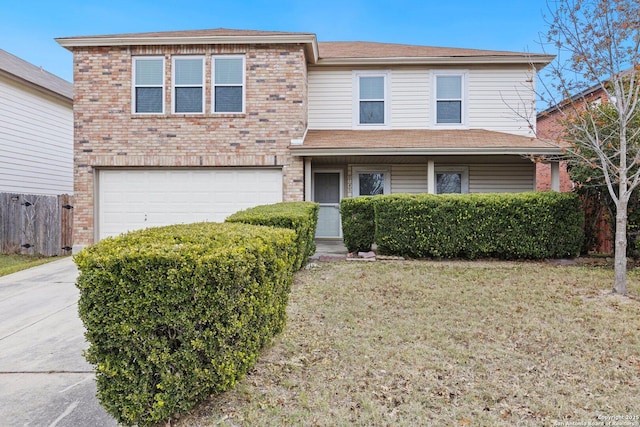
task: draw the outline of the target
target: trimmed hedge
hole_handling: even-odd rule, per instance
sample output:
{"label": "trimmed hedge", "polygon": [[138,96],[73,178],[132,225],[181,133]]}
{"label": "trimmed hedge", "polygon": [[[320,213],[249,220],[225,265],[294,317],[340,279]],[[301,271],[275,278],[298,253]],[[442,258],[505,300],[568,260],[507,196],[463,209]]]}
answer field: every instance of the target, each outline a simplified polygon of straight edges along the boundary
{"label": "trimmed hedge", "polygon": [[361,196],[361,197],[341,199],[340,208],[344,244],[347,248],[349,252],[369,251],[375,240],[375,217],[374,204],[377,196]]}
{"label": "trimmed hedge", "polygon": [[539,192],[537,193],[445,195],[398,195],[380,196],[375,202],[376,240],[380,253],[406,256],[416,258],[431,257],[475,259],[481,257],[494,257],[504,259],[539,259],[577,256],[582,244],[584,215],[580,207],[579,197],[571,193]]}
{"label": "trimmed hedge", "polygon": [[297,251],[297,255],[294,267],[297,270],[306,265],[308,258],[314,254],[316,249],[315,240],[314,241],[318,218],[319,204],[312,202],[285,202],[268,205],[259,206],[238,212],[228,217],[225,222],[238,222],[256,225],[261,225],[286,228],[294,230],[297,235],[296,241]]}
{"label": "trimmed hedge", "polygon": [[172,415],[190,410],[199,401],[211,394],[229,389],[254,365],[261,348],[284,328],[295,259],[290,251],[296,237],[292,230],[243,224],[198,223],[146,229],[103,240],[73,257],[81,273],[76,281],[80,291],[79,314],[86,328],[86,337],[90,345],[84,356],[96,367],[98,397],[105,409],[121,424],[147,426],[169,419]]}

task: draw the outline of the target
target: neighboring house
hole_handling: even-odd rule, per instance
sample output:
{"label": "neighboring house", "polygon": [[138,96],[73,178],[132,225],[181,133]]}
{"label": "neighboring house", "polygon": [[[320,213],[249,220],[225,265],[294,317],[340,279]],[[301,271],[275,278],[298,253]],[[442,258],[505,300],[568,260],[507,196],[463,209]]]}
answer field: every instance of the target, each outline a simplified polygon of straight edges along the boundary
{"label": "neighboring house", "polygon": [[[566,116],[572,112],[579,111],[589,105],[605,104],[609,102],[607,93],[600,84],[596,84],[571,97],[565,101],[548,108],[537,115],[537,136],[542,139],[552,141],[556,143],[561,143],[563,139],[565,128],[562,123]],[[590,250],[601,253],[613,253],[613,238],[610,223],[611,219],[606,211],[599,211],[595,217],[594,229],[595,241]],[[547,163],[538,163],[536,171],[537,175],[536,179],[538,191],[548,190],[551,185],[550,172],[552,165]],[[559,165],[560,172],[559,176],[560,184],[560,191],[567,192],[573,190],[574,185],[569,176],[566,162],[562,161]],[[593,207],[585,203],[585,209],[589,212]]]}
{"label": "neighboring house", "polygon": [[51,195],[68,194],[73,193],[73,85],[66,81],[5,51],[0,49],[0,193]]}
{"label": "neighboring house", "polygon": [[315,34],[217,29],[211,30],[58,38],[59,43],[74,53],[75,106],[75,242],[78,248],[108,236],[146,226],[206,220],[219,221],[240,208],[280,201],[313,200],[321,203],[318,237],[341,238],[338,202],[345,197],[379,193],[512,192],[535,190],[535,165],[529,157],[561,154],[560,148],[534,137],[535,101],[535,72],[553,59],[550,55],[360,42],[317,42]]}
{"label": "neighboring house", "polygon": [[[564,128],[562,121],[564,117],[561,106],[570,103],[574,104],[573,108],[580,108],[584,105],[606,103],[608,102],[607,94],[600,85],[595,85],[574,96],[569,100],[559,105],[552,106],[537,114],[536,122],[537,134],[538,138],[560,144],[563,138]],[[536,190],[543,191],[551,189],[551,164],[547,163],[537,163]],[[567,192],[573,190],[573,184],[569,176],[565,162],[559,162],[560,174],[560,191]]]}

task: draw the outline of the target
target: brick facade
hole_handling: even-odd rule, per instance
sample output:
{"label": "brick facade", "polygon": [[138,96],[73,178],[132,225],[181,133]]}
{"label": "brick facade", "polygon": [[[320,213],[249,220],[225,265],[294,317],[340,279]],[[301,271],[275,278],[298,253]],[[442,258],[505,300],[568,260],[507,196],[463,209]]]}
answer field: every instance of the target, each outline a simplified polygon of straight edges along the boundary
{"label": "brick facade", "polygon": [[[552,112],[546,115],[541,115],[537,117],[536,127],[537,137],[546,140],[556,142],[562,140],[563,127],[560,122],[558,115]],[[547,191],[551,189],[551,166],[547,163],[536,163],[536,191]],[[573,185],[568,173],[566,162],[560,162],[560,192],[567,192],[572,191]]]}
{"label": "brick facade", "polygon": [[[75,128],[74,145],[75,161],[74,182],[76,198],[74,244],[82,246],[94,243],[94,227],[95,193],[94,170],[101,168],[134,167],[203,167],[236,166],[240,167],[273,166],[281,167],[283,172],[283,201],[303,200],[304,195],[303,160],[291,156],[288,148],[292,139],[302,138],[307,125],[307,72],[304,46],[294,43],[279,45],[213,45],[114,47],[74,47],[74,110]],[[244,54],[246,59],[246,114],[211,114],[211,54]],[[171,114],[171,59],[173,55],[205,55],[205,114]],[[165,57],[165,114],[132,115],[132,57],[139,55],[160,55]]]}

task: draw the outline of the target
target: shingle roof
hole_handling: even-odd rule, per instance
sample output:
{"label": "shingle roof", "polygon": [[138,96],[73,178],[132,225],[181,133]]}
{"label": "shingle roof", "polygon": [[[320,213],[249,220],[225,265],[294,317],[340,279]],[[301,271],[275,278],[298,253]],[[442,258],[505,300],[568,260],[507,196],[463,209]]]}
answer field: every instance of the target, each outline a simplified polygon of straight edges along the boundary
{"label": "shingle roof", "polygon": [[42,89],[55,93],[71,100],[73,99],[73,84],[45,70],[15,56],[1,49],[0,50],[0,71],[17,79],[22,80],[37,86]]}
{"label": "shingle roof", "polygon": [[300,155],[309,155],[314,153],[326,155],[346,153],[359,154],[438,154],[560,154],[562,150],[552,143],[535,138],[479,129],[465,130],[444,130],[420,129],[418,130],[309,130],[302,144],[290,146],[292,153]]}
{"label": "shingle roof", "polygon": [[57,38],[58,43],[67,48],[86,46],[173,44],[246,43],[302,43],[306,46],[309,62],[328,65],[358,63],[380,64],[385,63],[453,63],[534,63],[539,67],[548,64],[554,57],[549,55],[487,50],[411,45],[355,41],[337,42],[318,42],[315,33],[248,30],[217,28],[218,29],[155,32],[69,37]]}
{"label": "shingle roof", "polygon": [[472,49],[399,44],[356,41],[354,42],[343,41],[339,42],[318,42],[319,47],[320,59],[331,58],[384,58],[403,57],[407,58],[440,57],[470,57],[493,56],[513,56],[520,57],[528,54],[517,52],[485,50]]}

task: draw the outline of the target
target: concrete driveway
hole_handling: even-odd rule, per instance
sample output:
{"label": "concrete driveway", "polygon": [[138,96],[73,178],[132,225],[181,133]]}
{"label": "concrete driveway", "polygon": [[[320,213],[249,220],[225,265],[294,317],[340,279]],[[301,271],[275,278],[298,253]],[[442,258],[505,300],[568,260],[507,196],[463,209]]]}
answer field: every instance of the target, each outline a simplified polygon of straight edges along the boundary
{"label": "concrete driveway", "polygon": [[20,426],[57,427],[118,426],[115,421],[97,402],[94,371],[82,356],[82,351],[88,347],[84,337],[84,328],[77,314],[78,289],[74,285],[78,269],[70,257],[0,278],[0,427]]}

